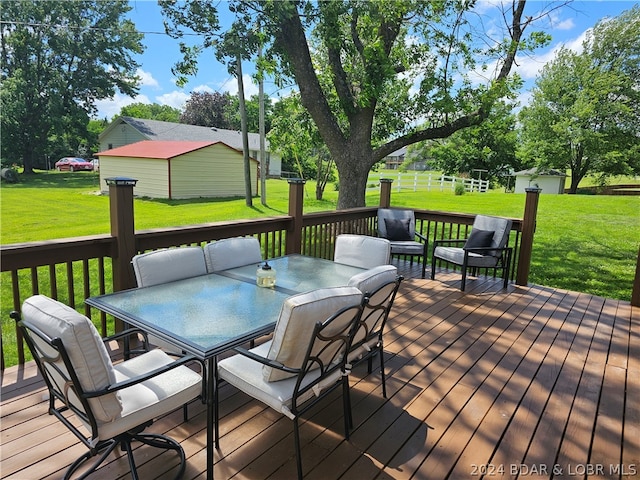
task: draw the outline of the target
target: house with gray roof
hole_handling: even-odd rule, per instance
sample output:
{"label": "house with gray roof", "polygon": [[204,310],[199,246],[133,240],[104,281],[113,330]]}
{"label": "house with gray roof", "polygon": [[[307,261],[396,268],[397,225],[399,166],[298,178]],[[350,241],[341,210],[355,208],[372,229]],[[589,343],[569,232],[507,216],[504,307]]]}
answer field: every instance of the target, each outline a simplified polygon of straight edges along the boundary
{"label": "house with gray roof", "polygon": [[[99,136],[100,150],[104,151],[146,140],[159,141],[220,142],[242,152],[243,148],[242,136],[240,131],[231,130],[169,122],[121,116],[115,119]],[[275,177],[281,177],[281,157],[269,150],[269,142],[265,139],[265,146],[268,170],[268,176]],[[249,133],[249,156],[259,161],[260,155],[260,139],[258,133]]]}

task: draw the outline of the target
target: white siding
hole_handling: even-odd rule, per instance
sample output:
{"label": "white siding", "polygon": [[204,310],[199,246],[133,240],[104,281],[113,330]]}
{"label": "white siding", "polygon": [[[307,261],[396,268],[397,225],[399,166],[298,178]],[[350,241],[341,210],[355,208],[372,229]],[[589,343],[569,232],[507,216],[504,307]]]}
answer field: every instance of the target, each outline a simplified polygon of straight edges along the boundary
{"label": "white siding", "polygon": [[100,151],[106,151],[106,150],[123,146],[145,140],[149,139],[132,126],[126,123],[122,123],[114,128],[108,135],[101,140],[100,145]]}
{"label": "white siding", "polygon": [[[281,160],[280,156],[272,152],[266,151],[267,162],[268,166],[268,170],[267,175],[270,176],[277,177],[281,176]],[[260,150],[250,150],[250,156],[255,159],[260,160]]]}
{"label": "white siding", "polygon": [[[242,153],[220,144],[216,144],[211,146],[171,159],[171,197],[175,199],[186,198],[245,196],[243,157]],[[251,159],[251,186],[253,195],[257,195],[257,162]]]}
{"label": "white siding", "polygon": [[167,160],[161,159],[155,159],[124,157],[114,157],[100,155],[100,184],[101,192],[108,193],[108,187],[105,181],[106,178],[117,177],[126,177],[139,180],[134,188],[134,195],[155,198],[169,198],[168,177],[168,169]]}
{"label": "white siding", "polygon": [[565,182],[566,177],[562,176],[547,176],[543,175],[531,177],[532,176],[516,176],[516,182],[514,190],[515,193],[524,193],[526,188],[536,187],[536,186],[542,189],[541,194],[564,194]]}

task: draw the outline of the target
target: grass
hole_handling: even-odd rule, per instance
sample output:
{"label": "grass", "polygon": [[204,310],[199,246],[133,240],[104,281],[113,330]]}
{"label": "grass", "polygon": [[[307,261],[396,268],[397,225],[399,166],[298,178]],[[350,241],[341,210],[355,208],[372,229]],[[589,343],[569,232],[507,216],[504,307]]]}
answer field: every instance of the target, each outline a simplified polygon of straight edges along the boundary
{"label": "grass", "polygon": [[[640,196],[542,195],[540,197],[530,276],[531,283],[618,299],[630,300],[640,237]],[[109,218],[109,197],[99,195],[99,178],[96,173],[84,172],[68,173],[40,173],[17,184],[2,184],[0,191],[0,243],[5,244],[108,233],[110,229]],[[289,188],[286,181],[268,180],[267,185],[268,206],[261,205],[259,198],[254,198],[252,207],[246,206],[244,199],[203,199],[174,201],[143,199],[134,199],[134,216],[137,230],[282,215],[287,213]],[[480,213],[523,218],[525,194],[505,194],[501,189],[484,193],[468,193],[457,196],[450,192],[392,191],[391,200],[393,206],[476,214]],[[17,362],[15,331],[8,316],[13,303],[10,276],[8,272],[1,275],[0,295],[3,344],[6,364],[10,366]],[[335,210],[338,193],[331,185],[326,188],[324,201],[315,201],[315,183],[307,182],[304,212]],[[373,189],[367,192],[366,202],[369,207],[379,204],[379,190]]]}
{"label": "grass", "polygon": [[[540,195],[537,230],[534,242],[530,281],[537,284],[594,294],[610,298],[629,300],[640,241],[640,197],[629,196],[559,195]],[[1,192],[1,243],[5,244],[106,233],[110,231],[108,197],[99,195],[98,173],[83,172],[69,173],[49,172],[38,174],[19,184],[3,184]],[[135,223],[138,230],[238,219],[256,218],[286,214],[288,207],[288,185],[286,181],[268,180],[267,185],[268,206],[261,205],[259,198],[254,198],[252,207],[246,207],[244,198],[234,199],[158,200],[135,199],[134,206]],[[525,194],[506,194],[500,189],[485,193],[469,193],[457,196],[450,192],[392,191],[392,205],[465,213],[481,213],[522,218]],[[338,193],[331,185],[326,188],[324,201],[316,201],[313,181],[306,184],[305,212],[334,210]],[[367,205],[378,205],[379,192],[373,189],[367,193]],[[9,298],[3,288],[2,300]]]}

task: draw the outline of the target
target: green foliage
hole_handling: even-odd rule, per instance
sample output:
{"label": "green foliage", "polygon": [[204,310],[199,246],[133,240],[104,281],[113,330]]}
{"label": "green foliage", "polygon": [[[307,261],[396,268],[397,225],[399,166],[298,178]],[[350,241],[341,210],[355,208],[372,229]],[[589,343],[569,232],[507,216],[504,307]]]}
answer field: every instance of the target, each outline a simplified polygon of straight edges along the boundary
{"label": "green foliage", "polygon": [[516,157],[517,132],[515,116],[512,112],[512,105],[499,101],[494,106],[489,117],[479,125],[474,126],[458,131],[445,140],[422,142],[411,147],[409,157],[414,161],[418,159],[426,161],[430,165],[441,170],[447,175],[454,175],[465,174],[469,176],[475,176],[474,170],[484,170],[482,178],[501,184],[505,181],[507,172],[520,170],[524,167]]}
{"label": "green foliage", "polygon": [[[351,188],[340,191],[340,208],[363,206],[365,199],[367,174],[373,166],[387,155],[400,148],[423,140],[444,138],[461,129],[477,124],[486,119],[493,103],[509,94],[517,84],[508,77],[517,52],[536,48],[550,39],[535,31],[527,38],[523,32],[529,29],[534,17],[543,17],[545,11],[529,16],[524,14],[525,2],[514,2],[495,14],[506,21],[501,30],[492,26],[491,39],[478,22],[474,2],[405,0],[378,2],[345,1],[315,2],[232,0],[227,5],[236,18],[228,32],[218,32],[216,3],[161,1],[171,31],[177,37],[189,29],[204,36],[200,46],[182,49],[185,57],[179,68],[181,74],[192,74],[197,68],[197,56],[205,48],[214,47],[217,58],[227,63],[229,71],[235,74],[238,60],[258,57],[258,77],[268,73],[275,75],[277,85],[294,78],[299,88],[302,103],[308,111],[327,147],[341,177]],[[496,76],[486,85],[477,85],[471,73],[495,63]],[[419,128],[414,126],[427,117],[431,122]]]}
{"label": "green foliage", "polygon": [[279,151],[282,157],[283,170],[288,171],[295,171],[300,178],[316,179],[316,198],[321,200],[327,183],[334,180],[333,162],[323,141],[316,127],[308,113],[301,104],[299,95],[293,94],[282,99],[275,105],[273,127],[269,134],[269,139],[271,147]]}
{"label": "green foliage", "polygon": [[154,120],[178,123],[180,120],[181,111],[179,109],[166,105],[162,105],[155,103],[133,103],[121,108],[119,116],[127,116],[135,118]]}
{"label": "green foliage", "polygon": [[183,2],[176,0],[159,0],[158,3],[162,10],[166,32],[173,38],[182,39],[186,30],[197,34],[203,43],[193,46],[186,45],[183,41],[179,41],[179,47],[183,57],[171,70],[177,78],[177,85],[183,87],[187,82],[188,76],[196,74],[198,70],[198,64],[197,60],[201,52],[215,43],[219,37],[218,33],[220,28],[218,18],[217,7],[207,2],[196,1],[192,2]]}
{"label": "green foliage", "polygon": [[47,154],[51,157],[89,151],[94,139],[87,131],[89,115],[95,111],[94,101],[112,97],[117,90],[127,95],[136,95],[138,80],[134,73],[138,66],[131,54],[143,52],[142,34],[137,33],[131,21],[123,18],[131,8],[126,1],[94,1],[72,2],[60,0],[43,2],[21,1],[3,2],[0,29],[1,73],[3,84],[0,94],[1,105],[2,157],[12,162],[23,164],[27,173],[31,173],[34,166],[41,165]]}
{"label": "green foliage", "polygon": [[[640,240],[640,197],[589,195],[546,195],[540,195],[537,226],[534,241],[530,281],[535,284],[600,295],[604,297],[629,300]],[[108,197],[94,194],[99,190],[98,175],[92,172],[68,173],[49,172],[21,178],[19,184],[3,184],[0,208],[3,224],[0,241],[4,245],[14,243],[106,233],[110,231]],[[243,199],[152,200],[136,198],[134,204],[136,230],[240,219],[245,219],[288,214],[288,183],[281,180],[268,180],[269,206],[258,205],[247,208]],[[499,190],[482,193],[473,192],[457,197],[453,192],[424,191],[403,191],[393,191],[391,201],[394,207],[426,207],[430,210],[477,214],[486,214],[522,218],[525,194],[506,194]],[[327,189],[324,200],[313,199],[314,182],[309,180],[305,186],[304,212],[335,210],[339,190]],[[10,279],[3,273],[1,305],[11,307]],[[367,205],[376,206],[379,201],[379,190],[367,192]],[[71,202],[80,209],[59,208],[51,206],[66,205]],[[630,183],[628,179],[620,179],[620,183]]]}
{"label": "green foliage", "polygon": [[232,123],[230,117],[231,111],[230,106],[232,101],[231,96],[228,92],[223,93],[197,92],[193,92],[187,101],[183,112],[179,119],[181,123],[226,129],[232,129]]}
{"label": "green foliage", "polygon": [[[254,95],[249,99],[245,99],[245,106],[247,118],[247,127],[249,132],[259,132],[259,95]],[[229,105],[226,108],[226,116],[229,120],[230,124],[230,129],[241,131],[241,124],[239,98],[236,94],[235,96],[231,96]],[[265,132],[269,133],[272,127],[274,106],[270,98],[265,96],[264,101]]]}
{"label": "green foliage", "polygon": [[583,52],[578,54],[566,49],[561,50],[554,61],[546,65],[536,83],[531,105],[521,110],[522,136],[522,147],[519,153],[523,161],[543,167],[549,167],[571,171],[571,191],[575,192],[581,179],[588,174],[598,174],[604,182],[609,175],[640,174],[640,61],[640,7],[636,5],[616,18],[601,20],[583,42]]}
{"label": "green foliage", "polygon": [[457,196],[459,196],[463,195],[467,192],[463,183],[457,183],[455,184],[454,193]]}

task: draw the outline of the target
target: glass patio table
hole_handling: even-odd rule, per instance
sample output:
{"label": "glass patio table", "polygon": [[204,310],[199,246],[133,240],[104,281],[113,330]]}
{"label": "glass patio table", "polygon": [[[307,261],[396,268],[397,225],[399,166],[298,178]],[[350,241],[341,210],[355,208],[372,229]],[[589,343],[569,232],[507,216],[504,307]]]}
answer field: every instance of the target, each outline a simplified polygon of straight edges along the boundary
{"label": "glass patio table", "polygon": [[292,255],[268,261],[277,270],[276,288],[262,288],[257,286],[255,279],[257,265],[253,265],[152,286],[127,290],[88,298],[87,304],[158,337],[206,362],[207,444],[207,479],[213,479],[215,425],[214,418],[215,373],[218,355],[258,337],[272,332],[284,301],[290,295],[318,288],[346,285],[351,276],[365,269],[335,263],[331,261],[298,255]]}
{"label": "glass patio table", "polygon": [[[339,263],[329,260],[296,254],[269,259],[268,263],[276,271],[276,284],[274,288],[279,291],[293,295],[320,288],[342,286],[346,285],[352,276],[365,270],[361,268]],[[255,283],[258,264],[252,264],[217,272],[218,274],[239,280]]]}

